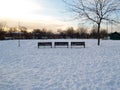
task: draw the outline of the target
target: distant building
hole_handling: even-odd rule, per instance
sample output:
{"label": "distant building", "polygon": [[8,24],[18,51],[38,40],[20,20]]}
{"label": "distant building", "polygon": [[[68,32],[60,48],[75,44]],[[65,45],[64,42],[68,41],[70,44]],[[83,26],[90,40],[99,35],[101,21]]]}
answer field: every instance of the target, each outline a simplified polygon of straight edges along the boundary
{"label": "distant building", "polygon": [[120,40],[120,33],[116,32],[110,34],[110,39],[113,40]]}
{"label": "distant building", "polygon": [[109,35],[108,37],[104,37],[103,40],[110,40],[110,39]]}
{"label": "distant building", "polygon": [[5,37],[5,40],[13,40],[15,38],[13,37]]}

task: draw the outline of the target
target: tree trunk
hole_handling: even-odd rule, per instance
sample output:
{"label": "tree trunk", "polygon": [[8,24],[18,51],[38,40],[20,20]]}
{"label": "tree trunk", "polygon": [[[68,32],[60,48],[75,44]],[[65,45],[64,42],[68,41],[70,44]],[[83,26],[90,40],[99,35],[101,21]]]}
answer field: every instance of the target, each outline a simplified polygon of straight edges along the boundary
{"label": "tree trunk", "polygon": [[100,46],[100,23],[98,23],[98,46]]}

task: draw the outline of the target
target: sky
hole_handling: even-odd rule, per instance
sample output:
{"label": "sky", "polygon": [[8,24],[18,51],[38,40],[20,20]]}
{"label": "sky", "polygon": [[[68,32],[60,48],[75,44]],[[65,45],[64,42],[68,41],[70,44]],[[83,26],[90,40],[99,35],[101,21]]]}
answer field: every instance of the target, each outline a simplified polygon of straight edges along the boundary
{"label": "sky", "polygon": [[[28,30],[39,29],[45,28],[49,30],[57,31],[59,29],[63,29],[63,30],[69,27],[74,27],[75,29],[79,26],[92,28],[93,22],[91,25],[87,25],[83,24],[83,22],[79,20],[73,20],[74,14],[73,14],[68,10],[68,6],[61,0],[0,0],[0,22],[5,22],[8,27],[18,27],[19,25],[24,26],[28,28]],[[117,26],[115,30],[118,30],[118,28]],[[69,0],[70,3],[71,0]]]}
{"label": "sky", "polygon": [[26,26],[26,27],[31,29],[36,28],[44,28],[53,29],[53,30],[66,28],[72,26],[77,28],[78,22],[71,19],[72,15],[73,14],[69,14],[71,13],[67,11],[67,7],[63,1],[61,0],[0,0],[0,20],[6,22],[8,26],[17,26],[19,22],[22,26]]}

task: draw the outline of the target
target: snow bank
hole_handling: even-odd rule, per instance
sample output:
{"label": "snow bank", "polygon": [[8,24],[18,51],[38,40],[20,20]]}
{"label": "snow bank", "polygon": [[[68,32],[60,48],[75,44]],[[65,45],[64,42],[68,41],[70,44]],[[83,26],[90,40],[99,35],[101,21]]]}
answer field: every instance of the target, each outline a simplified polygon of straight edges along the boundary
{"label": "snow bank", "polygon": [[[110,41],[112,40],[105,41],[101,41],[101,46],[97,46],[97,40],[57,40],[58,41],[85,41],[86,43],[86,48],[81,47],[79,48],[42,48],[38,49],[37,46],[37,42],[42,40],[22,40],[21,43],[21,47],[17,47],[18,41],[16,40],[12,41],[0,41],[0,90],[120,90],[120,41]],[[54,42],[55,40],[46,40]]]}

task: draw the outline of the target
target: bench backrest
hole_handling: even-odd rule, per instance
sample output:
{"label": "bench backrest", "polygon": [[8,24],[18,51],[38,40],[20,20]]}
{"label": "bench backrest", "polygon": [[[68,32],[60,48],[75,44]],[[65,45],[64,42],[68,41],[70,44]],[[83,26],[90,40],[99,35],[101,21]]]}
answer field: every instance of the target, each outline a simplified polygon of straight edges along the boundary
{"label": "bench backrest", "polygon": [[67,45],[68,47],[68,42],[55,42],[55,45]]}
{"label": "bench backrest", "polygon": [[38,42],[38,46],[51,46],[52,44],[52,42]]}
{"label": "bench backrest", "polygon": [[85,42],[71,42],[71,45],[85,45]]}

